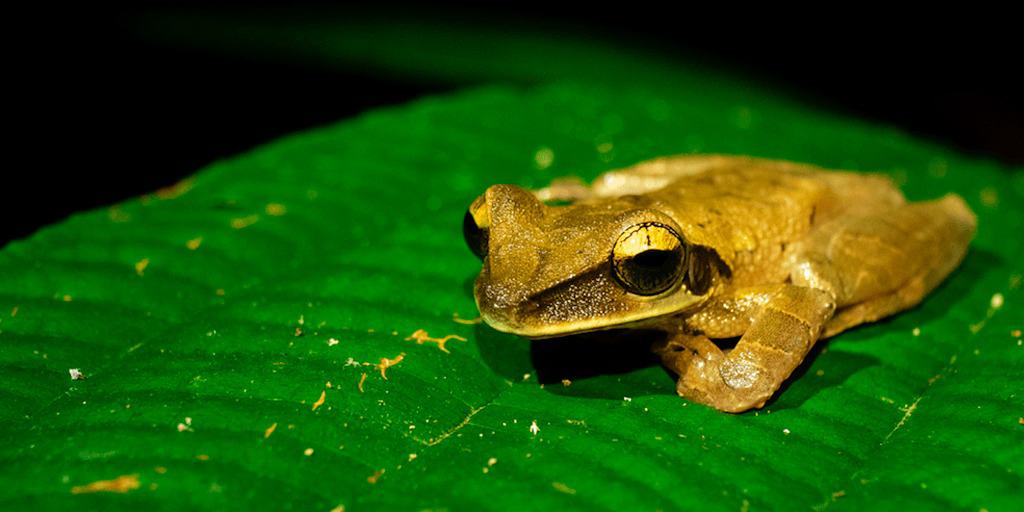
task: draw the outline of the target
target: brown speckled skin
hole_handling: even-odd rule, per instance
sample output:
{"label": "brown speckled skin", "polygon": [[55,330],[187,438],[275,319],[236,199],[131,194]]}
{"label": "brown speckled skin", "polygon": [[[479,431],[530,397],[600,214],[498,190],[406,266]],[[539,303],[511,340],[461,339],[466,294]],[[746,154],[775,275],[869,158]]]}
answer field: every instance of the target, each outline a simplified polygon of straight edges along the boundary
{"label": "brown speckled skin", "polygon": [[[724,411],[739,412],[762,406],[803,359],[816,340],[914,306],[959,264],[974,233],[975,218],[961,198],[952,194],[929,202],[907,203],[896,187],[885,177],[825,170],[796,163],[727,156],[681,156],[656,159],[602,175],[588,188],[574,181],[558,181],[536,193],[508,185],[493,185],[471,207],[487,213],[487,254],[474,293],[484,320],[497,329],[530,337],[547,337],[604,329],[636,326],[666,330],[670,336],[654,348],[666,366],[678,374],[679,395]],[[609,254],[621,232],[641,222],[659,222],[683,235],[691,264],[713,276],[713,287],[699,295],[680,284],[657,296],[638,296],[625,290],[612,275]],[[710,340],[741,336],[734,350],[722,351]],[[539,199],[573,201],[567,206],[548,206]]]}

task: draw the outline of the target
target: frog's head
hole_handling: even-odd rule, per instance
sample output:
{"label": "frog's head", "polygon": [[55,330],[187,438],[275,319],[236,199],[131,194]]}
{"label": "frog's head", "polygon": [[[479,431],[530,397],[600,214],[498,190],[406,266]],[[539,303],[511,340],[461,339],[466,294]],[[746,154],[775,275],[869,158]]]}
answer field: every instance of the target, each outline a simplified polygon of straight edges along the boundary
{"label": "frog's head", "polygon": [[484,264],[475,284],[474,295],[483,319],[495,329],[533,338],[549,337],[642,324],[655,318],[690,310],[702,304],[713,292],[718,273],[717,257],[711,249],[688,243],[675,221],[642,196],[626,196],[563,206],[546,206],[525,189],[509,185],[494,185],[472,203],[463,223],[466,242]]}

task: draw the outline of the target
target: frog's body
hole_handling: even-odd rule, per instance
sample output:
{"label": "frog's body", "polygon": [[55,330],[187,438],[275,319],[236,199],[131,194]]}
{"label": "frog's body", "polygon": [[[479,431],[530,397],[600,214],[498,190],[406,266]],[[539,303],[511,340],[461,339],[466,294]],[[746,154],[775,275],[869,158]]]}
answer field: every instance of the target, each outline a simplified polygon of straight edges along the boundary
{"label": "frog's body", "polygon": [[[564,181],[533,193],[508,185],[494,185],[471,206],[467,221],[467,240],[485,260],[474,291],[483,319],[496,328],[530,337],[547,337],[621,327],[657,328],[669,334],[655,349],[668,367],[679,375],[677,390],[682,396],[734,413],[763,405],[819,339],[913,306],[955,268],[964,255],[975,228],[974,216],[957,195],[922,203],[907,203],[892,182],[879,176],[830,171],[795,163],[723,156],[683,156],[658,159],[600,176],[591,187]],[[710,339],[741,337],[733,351],[722,351]],[[568,206],[547,206],[541,200],[572,200]]]}

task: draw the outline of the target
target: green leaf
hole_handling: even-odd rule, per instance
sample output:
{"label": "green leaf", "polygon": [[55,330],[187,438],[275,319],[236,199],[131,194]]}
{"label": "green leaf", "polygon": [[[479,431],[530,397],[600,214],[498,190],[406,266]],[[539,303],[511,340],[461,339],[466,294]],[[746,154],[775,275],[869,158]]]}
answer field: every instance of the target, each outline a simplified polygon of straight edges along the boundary
{"label": "green leaf", "polygon": [[[206,169],[188,183],[105,210],[80,214],[0,251],[0,505],[4,509],[256,508],[317,510],[500,509],[967,509],[1010,510],[1019,505],[1024,467],[1021,322],[1022,175],[886,130],[772,101],[724,93],[563,84],[526,89],[488,87],[381,111],[289,138]],[[979,215],[979,233],[962,267],[917,309],[828,340],[764,411],[728,415],[678,399],[671,377],[636,345],[608,345],[590,340],[532,342],[452,320],[477,316],[470,290],[479,264],[461,242],[460,221],[467,204],[488,185],[501,181],[537,187],[562,174],[587,177],[658,155],[696,151],[746,154],[891,173],[913,200],[960,192]],[[454,334],[445,347],[406,339],[420,328],[436,338]],[[71,380],[70,368],[79,368],[87,379]],[[378,367],[385,358],[394,362],[383,376]]]}

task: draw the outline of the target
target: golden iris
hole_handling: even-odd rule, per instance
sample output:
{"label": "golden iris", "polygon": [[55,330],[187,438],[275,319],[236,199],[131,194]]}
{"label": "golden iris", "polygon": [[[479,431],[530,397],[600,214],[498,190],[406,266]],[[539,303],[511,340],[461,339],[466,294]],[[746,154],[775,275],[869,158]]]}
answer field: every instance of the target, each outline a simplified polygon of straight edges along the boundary
{"label": "golden iris", "polygon": [[628,291],[640,295],[657,295],[670,289],[677,283],[685,268],[686,250],[681,237],[671,227],[655,222],[647,222],[632,226],[624,231],[615,243],[611,257],[615,277]]}
{"label": "golden iris", "polygon": [[490,214],[483,196],[480,196],[472,203],[463,219],[463,233],[465,242],[472,252],[481,260],[485,258],[487,254],[489,240]]}

